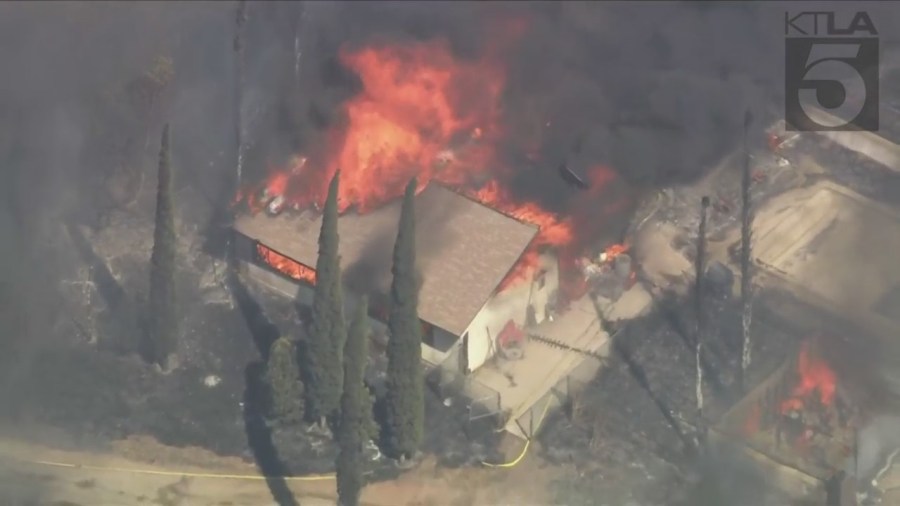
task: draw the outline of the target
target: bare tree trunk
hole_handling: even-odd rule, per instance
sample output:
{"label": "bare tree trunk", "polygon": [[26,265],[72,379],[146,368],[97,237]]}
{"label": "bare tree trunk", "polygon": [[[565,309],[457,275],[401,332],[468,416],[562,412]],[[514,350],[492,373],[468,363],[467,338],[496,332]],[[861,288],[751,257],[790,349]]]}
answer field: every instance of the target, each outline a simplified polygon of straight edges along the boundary
{"label": "bare tree trunk", "polygon": [[302,61],[304,53],[303,41],[301,35],[307,23],[307,13],[308,11],[306,2],[300,2],[299,7],[300,11],[295,28],[293,54],[294,52],[294,75],[295,87],[299,90],[301,81],[301,75]]}
{"label": "bare tree trunk", "polygon": [[[246,20],[246,4],[244,0],[239,0],[237,4],[235,22],[235,30],[233,42],[234,62],[234,78],[233,103],[235,146],[234,144],[235,167],[234,180],[230,178],[225,178],[225,185],[229,194],[227,202],[221,211],[230,222],[234,217],[230,202],[242,190],[243,152],[243,122],[242,118],[243,88],[243,27]],[[233,277],[237,272],[237,259],[232,248],[231,234],[225,234],[224,252],[227,269],[223,274]],[[220,281],[224,284],[228,281],[224,276]]]}
{"label": "bare tree trunk", "polygon": [[705,324],[705,313],[703,305],[706,244],[707,212],[710,202],[709,197],[704,196],[701,200],[701,212],[697,242],[695,297],[696,324],[695,349],[696,375],[696,403],[701,446],[705,437],[705,425],[703,421],[704,411],[702,353],[702,348],[704,340]]}
{"label": "bare tree trunk", "polygon": [[751,336],[750,332],[752,313],[752,286],[751,253],[752,217],[750,159],[747,140],[747,133],[752,119],[751,114],[746,112],[744,122],[744,158],[742,170],[742,202],[741,243],[741,256],[740,260],[741,272],[742,329],[741,364],[738,380],[738,386],[742,392],[746,390],[746,374],[751,361]]}
{"label": "bare tree trunk", "polygon": [[235,134],[236,172],[235,193],[241,189],[243,180],[242,174],[243,168],[243,120],[242,116],[243,96],[243,65],[243,28],[246,21],[246,4],[245,0],[238,1],[235,23],[234,48],[235,82],[234,98]]}

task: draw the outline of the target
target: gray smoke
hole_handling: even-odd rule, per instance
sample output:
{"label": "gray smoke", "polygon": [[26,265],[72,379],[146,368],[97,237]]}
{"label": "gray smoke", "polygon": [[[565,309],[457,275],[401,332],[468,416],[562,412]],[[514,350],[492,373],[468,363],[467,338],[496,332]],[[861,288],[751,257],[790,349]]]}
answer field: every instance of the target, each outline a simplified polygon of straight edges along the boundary
{"label": "gray smoke", "polygon": [[[302,4],[254,4],[257,46],[264,40],[267,52],[256,51],[258,90],[266,89],[272,110],[265,120],[270,127],[258,129],[258,160],[316,146],[324,130],[340,120],[338,105],[358,89],[358,82],[335,62],[338,48],[379,40],[410,41],[441,37],[449,40],[459,59],[477,58],[496,35],[500,22],[517,16],[529,20],[527,33],[505,57],[510,70],[504,105],[511,162],[519,170],[512,184],[522,197],[541,202],[555,211],[565,211],[572,191],[557,177],[556,166],[566,160],[579,171],[595,163],[613,166],[629,183],[643,188],[695,180],[735,145],[742,129],[743,112],[749,107],[762,122],[780,117],[783,89],[784,11],[815,10],[809,2],[754,3],[710,2],[602,2],[506,3],[430,2],[422,5],[406,2],[331,3],[315,2]],[[867,9],[882,31],[884,46],[893,42],[890,29],[899,14],[882,3],[859,3],[828,6],[844,14],[860,9]],[[517,153],[537,137],[542,158],[537,167],[529,167]],[[299,82],[295,75],[296,42],[300,41],[304,56]]]}
{"label": "gray smoke", "polygon": [[678,502],[679,506],[721,506],[727,504],[733,506],[755,506],[771,504],[787,504],[783,497],[780,501],[772,499],[779,494],[771,478],[757,465],[738,449],[724,446],[710,451],[702,458],[697,466],[695,480],[685,500]]}
{"label": "gray smoke", "polygon": [[871,482],[876,479],[890,467],[900,450],[900,415],[883,415],[875,417],[858,432],[856,457],[851,463],[848,473],[855,475],[863,482]]}

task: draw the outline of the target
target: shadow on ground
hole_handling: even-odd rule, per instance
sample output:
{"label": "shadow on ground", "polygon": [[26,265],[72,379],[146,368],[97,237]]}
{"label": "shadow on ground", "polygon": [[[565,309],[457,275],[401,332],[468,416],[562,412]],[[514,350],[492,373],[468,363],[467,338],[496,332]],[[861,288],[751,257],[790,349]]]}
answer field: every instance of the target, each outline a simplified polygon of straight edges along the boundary
{"label": "shadow on ground", "polygon": [[234,268],[229,268],[228,286],[242,315],[256,347],[263,361],[267,360],[270,347],[280,336],[280,330],[266,315],[262,307],[254,298],[247,288],[238,277]]}
{"label": "shadow on ground", "polygon": [[146,343],[139,337],[132,336],[143,336],[142,330],[135,335],[133,328],[144,329],[138,309],[138,305],[112,273],[107,264],[94,250],[89,241],[74,222],[65,222],[65,228],[77,252],[81,258],[90,269],[90,280],[95,286],[98,293],[109,310],[107,313],[112,332],[118,338],[110,341],[115,351],[122,353],[128,353],[137,350],[145,351],[143,347]]}
{"label": "shadow on ground", "polygon": [[280,331],[265,315],[262,308],[245,287],[232,269],[229,275],[229,286],[254,341],[262,360],[250,363],[245,370],[245,388],[243,398],[243,416],[246,437],[255,461],[261,473],[266,477],[266,481],[274,500],[281,506],[297,506],[298,502],[289,488],[284,478],[289,472],[279,456],[273,440],[272,434],[265,417],[267,390],[264,379],[265,363],[272,343],[279,338]]}
{"label": "shadow on ground", "polygon": [[260,400],[265,399],[266,391],[264,379],[264,362],[255,362],[248,365],[245,375],[246,384],[243,409],[246,437],[256,463],[260,471],[266,478],[267,485],[275,501],[281,506],[298,506],[298,502],[289,488],[284,477],[287,473],[286,467],[280,458],[273,442],[272,433],[266,422],[264,415],[264,403]]}

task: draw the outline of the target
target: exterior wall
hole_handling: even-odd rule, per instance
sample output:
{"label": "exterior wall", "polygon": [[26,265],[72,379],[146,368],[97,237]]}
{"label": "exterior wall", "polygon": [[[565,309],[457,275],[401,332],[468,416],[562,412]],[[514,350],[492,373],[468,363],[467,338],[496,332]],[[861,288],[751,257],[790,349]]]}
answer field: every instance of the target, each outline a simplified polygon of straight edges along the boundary
{"label": "exterior wall", "polygon": [[428,366],[436,366],[440,364],[445,358],[446,354],[428,345],[423,343],[422,346],[422,358]]}
{"label": "exterior wall", "polygon": [[434,335],[434,347],[443,352],[448,352],[452,349],[459,339],[460,336],[457,336],[445,330],[438,327],[435,327],[433,331]]}
{"label": "exterior wall", "polygon": [[[518,283],[508,288],[488,301],[469,326],[466,333],[467,367],[470,372],[481,366],[497,352],[497,336],[509,320],[513,320],[518,326],[523,327],[531,323],[540,323],[549,317],[548,308],[559,289],[559,268],[555,255],[547,253],[541,256],[540,265],[537,272],[544,271],[542,283],[537,276],[531,280]],[[529,323],[529,311],[533,311],[534,321]]]}
{"label": "exterior wall", "polygon": [[312,287],[296,282],[266,268],[251,262],[241,261],[240,268],[242,274],[289,298],[296,300],[301,304],[311,304],[312,300],[313,291]]}

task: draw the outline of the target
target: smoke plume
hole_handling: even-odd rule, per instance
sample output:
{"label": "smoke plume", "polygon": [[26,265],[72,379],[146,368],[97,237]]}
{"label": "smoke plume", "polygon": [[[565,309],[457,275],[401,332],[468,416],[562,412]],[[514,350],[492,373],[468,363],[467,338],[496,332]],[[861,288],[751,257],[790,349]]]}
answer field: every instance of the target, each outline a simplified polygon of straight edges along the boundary
{"label": "smoke plume", "polygon": [[[360,90],[360,80],[338,62],[339,48],[357,48],[375,41],[405,42],[445,39],[459,59],[475,61],[494,51],[509,75],[502,100],[506,163],[513,171],[503,179],[519,200],[537,202],[550,211],[573,215],[573,189],[560,180],[556,168],[564,162],[579,174],[598,164],[612,167],[621,177],[601,198],[608,201],[624,195],[633,200],[635,191],[695,180],[738,144],[744,111],[750,108],[762,125],[782,114],[784,9],[807,10],[809,3],[752,4],[672,2],[612,3],[569,2],[508,4],[433,2],[420,6],[405,2],[349,3],[262,4],[253,6],[248,51],[254,61],[247,108],[258,111],[251,133],[253,167],[262,173],[298,151],[308,152],[321,145],[326,132],[342,122],[340,104]],[[878,4],[864,5],[888,27],[892,14]],[[516,27],[525,27],[520,37],[511,35]],[[854,10],[845,6],[836,8],[844,13]]]}

